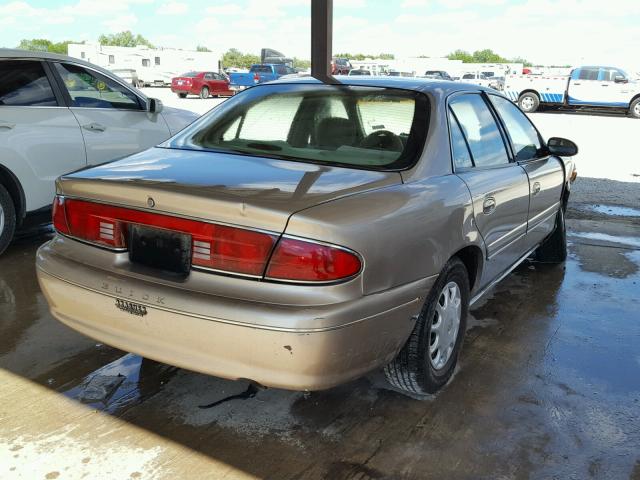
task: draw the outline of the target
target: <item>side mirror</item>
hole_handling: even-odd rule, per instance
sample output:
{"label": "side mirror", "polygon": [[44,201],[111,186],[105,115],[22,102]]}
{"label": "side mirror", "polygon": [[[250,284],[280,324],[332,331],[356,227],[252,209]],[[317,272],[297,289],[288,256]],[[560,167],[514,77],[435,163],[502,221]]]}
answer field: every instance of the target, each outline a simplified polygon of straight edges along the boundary
{"label": "side mirror", "polygon": [[578,148],[576,144],[572,141],[567,139],[557,137],[553,137],[548,140],[547,145],[547,150],[549,154],[554,155],[565,157],[575,156],[578,152]]}
{"label": "side mirror", "polygon": [[150,113],[160,113],[163,109],[163,105],[161,101],[161,100],[154,98],[149,98],[147,104],[147,111]]}
{"label": "side mirror", "polygon": [[628,83],[628,79],[623,76],[619,75],[616,75],[614,78],[614,82],[617,83]]}

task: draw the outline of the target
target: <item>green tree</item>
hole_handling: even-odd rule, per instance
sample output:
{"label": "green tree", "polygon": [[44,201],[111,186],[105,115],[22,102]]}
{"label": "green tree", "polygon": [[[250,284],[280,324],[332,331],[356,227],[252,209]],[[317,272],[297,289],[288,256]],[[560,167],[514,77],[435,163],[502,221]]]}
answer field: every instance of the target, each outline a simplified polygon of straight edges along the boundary
{"label": "green tree", "polygon": [[533,65],[533,63],[521,57],[515,57],[510,60],[511,63],[522,63],[524,67],[532,67]]}
{"label": "green tree", "polygon": [[302,59],[295,57],[293,59],[293,67],[295,68],[302,69],[306,69],[310,68],[311,64],[311,61],[306,59]]}
{"label": "green tree", "polygon": [[231,48],[226,52],[224,53],[222,61],[224,67],[248,68],[254,64],[260,63],[260,58],[258,55],[246,54],[242,52],[235,48]]}
{"label": "green tree", "polygon": [[139,34],[135,35],[129,30],[117,33],[105,35],[105,34],[100,35],[99,42],[101,45],[110,46],[132,47],[141,46],[146,46],[150,48],[155,48],[151,42]]}
{"label": "green tree", "polygon": [[460,60],[464,63],[521,63],[525,66],[532,66],[532,63],[521,57],[517,57],[510,59],[503,57],[490,49],[485,49],[476,51],[471,54],[464,50],[458,49],[446,56],[451,60]]}
{"label": "green tree", "polygon": [[199,45],[196,47],[196,51],[201,52],[210,52],[212,51],[205,46]]}
{"label": "green tree", "polygon": [[17,48],[22,50],[39,51],[57,53],[66,55],[68,52],[68,43],[85,43],[84,41],[80,42],[69,40],[58,42],[52,42],[46,39],[22,39]]}
{"label": "green tree", "polygon": [[385,59],[387,60],[395,58],[394,54],[387,53],[373,54],[368,54],[358,53],[354,54],[348,53],[337,53],[332,56],[340,58],[347,58],[353,60],[361,61],[368,58],[375,59]]}
{"label": "green tree", "polygon": [[473,54],[474,63],[505,63],[509,61],[507,59],[494,52],[490,49],[485,49],[483,50],[475,51]]}

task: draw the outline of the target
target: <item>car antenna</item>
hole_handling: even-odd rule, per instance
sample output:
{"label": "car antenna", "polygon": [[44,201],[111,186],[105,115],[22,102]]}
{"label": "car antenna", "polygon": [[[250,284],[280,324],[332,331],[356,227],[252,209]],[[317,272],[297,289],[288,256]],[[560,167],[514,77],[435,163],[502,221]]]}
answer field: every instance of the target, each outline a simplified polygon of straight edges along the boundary
{"label": "car antenna", "polygon": [[329,84],[340,84],[340,82],[332,76],[331,71],[332,43],[332,32],[333,0],[311,0],[311,76],[324,83]]}

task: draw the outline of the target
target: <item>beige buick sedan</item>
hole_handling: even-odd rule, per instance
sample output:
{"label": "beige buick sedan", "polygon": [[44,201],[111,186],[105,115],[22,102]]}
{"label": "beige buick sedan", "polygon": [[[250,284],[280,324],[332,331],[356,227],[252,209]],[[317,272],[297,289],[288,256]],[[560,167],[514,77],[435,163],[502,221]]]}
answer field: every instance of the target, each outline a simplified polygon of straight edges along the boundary
{"label": "beige buick sedan", "polygon": [[325,389],[383,367],[392,385],[416,394],[434,393],[448,381],[459,357],[469,305],[533,253],[541,261],[561,262],[567,257],[564,212],[575,171],[572,161],[561,158],[576,155],[576,145],[558,137],[545,142],[528,118],[508,99],[484,87],[423,79],[343,78],[340,85],[326,85],[309,78],[260,85],[235,96],[160,146],[109,164],[66,175],[58,180],[53,217],[57,235],[37,251],[37,275],[55,318],[97,340],[162,362],[226,378],[251,380],[263,385],[298,390]]}

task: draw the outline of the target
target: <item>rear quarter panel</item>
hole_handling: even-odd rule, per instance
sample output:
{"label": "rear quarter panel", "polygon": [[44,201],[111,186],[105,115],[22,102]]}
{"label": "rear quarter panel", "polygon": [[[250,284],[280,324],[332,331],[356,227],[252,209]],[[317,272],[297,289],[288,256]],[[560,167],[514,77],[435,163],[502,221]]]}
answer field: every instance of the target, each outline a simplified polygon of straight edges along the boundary
{"label": "rear quarter panel", "polygon": [[446,175],[374,190],[325,203],[294,214],[287,225],[285,233],[320,240],[347,247],[359,253],[364,258],[363,291],[365,295],[383,291],[424,278],[438,274],[449,258],[462,248],[470,244],[483,248],[480,237],[474,227],[472,206],[469,192],[465,184],[456,175]]}

